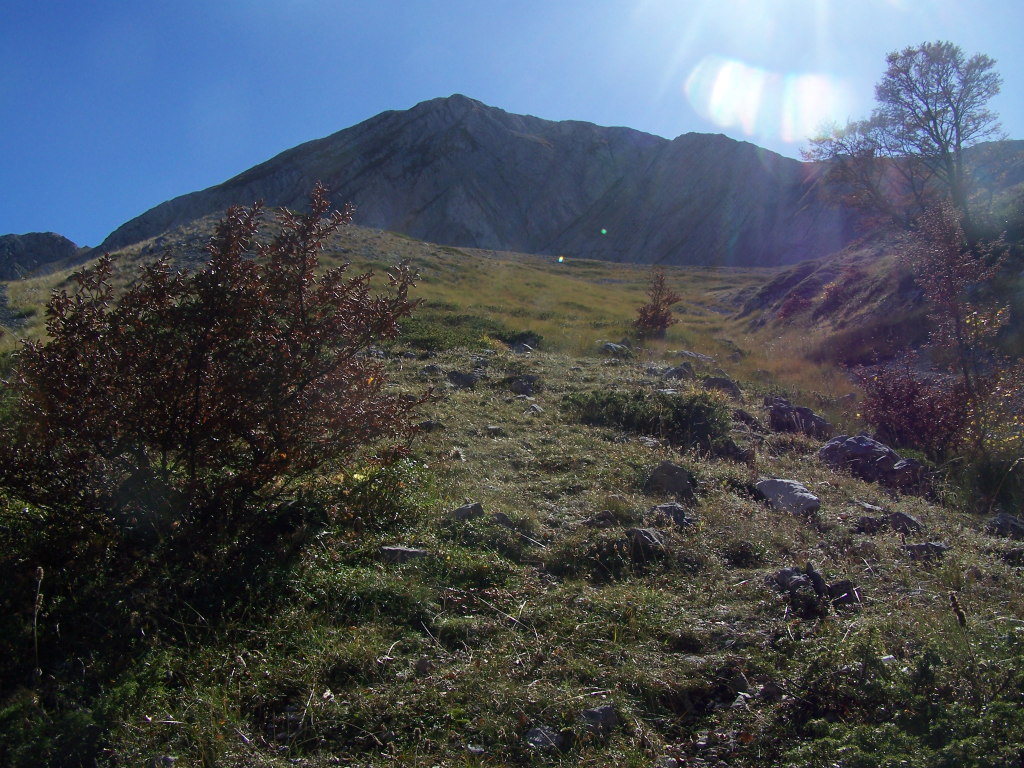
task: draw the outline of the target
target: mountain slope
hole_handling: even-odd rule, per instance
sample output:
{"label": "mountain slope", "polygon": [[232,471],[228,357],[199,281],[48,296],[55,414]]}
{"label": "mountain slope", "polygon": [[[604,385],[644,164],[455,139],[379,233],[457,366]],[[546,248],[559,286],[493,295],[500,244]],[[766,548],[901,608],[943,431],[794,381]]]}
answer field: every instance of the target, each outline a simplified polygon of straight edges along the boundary
{"label": "mountain slope", "polygon": [[459,95],[425,102],[409,110],[387,112],[328,137],[302,144],[221,184],[165,202],[117,229],[99,248],[115,250],[226,207],[261,199],[271,206],[302,207],[313,184],[320,179],[332,189],[335,200],[355,203],[358,224],[401,232],[424,240],[460,246],[589,257],[635,263],[768,265],[793,262],[833,252],[851,240],[852,215],[829,206],[817,182],[816,168],[722,136],[686,134],[672,141],[626,128],[608,128],[575,121],[555,122],[508,113]]}

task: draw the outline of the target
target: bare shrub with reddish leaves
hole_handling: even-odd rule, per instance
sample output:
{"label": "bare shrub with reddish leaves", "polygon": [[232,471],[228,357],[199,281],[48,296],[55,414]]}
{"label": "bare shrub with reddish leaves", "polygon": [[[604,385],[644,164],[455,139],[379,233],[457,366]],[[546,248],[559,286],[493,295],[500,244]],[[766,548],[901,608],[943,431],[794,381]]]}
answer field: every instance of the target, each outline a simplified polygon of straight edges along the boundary
{"label": "bare shrub with reddish leaves", "polygon": [[638,308],[634,326],[641,338],[664,338],[668,328],[679,321],[673,317],[671,307],[683,298],[667,285],[665,273],[660,268],[652,273],[650,284],[647,291],[650,301]]}
{"label": "bare shrub with reddish leaves", "polygon": [[46,509],[52,522],[115,535],[145,519],[164,525],[226,526],[257,504],[265,504],[321,470],[340,464],[367,444],[402,437],[414,402],[386,391],[384,370],[365,353],[372,343],[395,336],[416,303],[407,296],[415,278],[403,265],[390,276],[390,291],[382,296],[370,293],[370,275],[348,276],[344,267],[317,274],[318,254],[329,235],[352,218],[349,210],[331,212],[324,188],[316,187],[308,214],[280,213],[281,232],[267,244],[257,244],[261,207],[230,209],[208,247],[210,262],[198,273],[175,272],[166,258],[148,267],[119,299],[112,294],[110,257],[77,275],[75,293],[57,292],[48,304],[48,342],[27,344],[19,354],[12,388],[17,402],[0,447],[0,483],[15,496]]}
{"label": "bare shrub with reddish leaves", "polygon": [[916,357],[911,355],[898,362],[871,367],[854,368],[854,376],[865,392],[861,410],[862,417],[875,427],[878,439],[891,445],[922,450],[934,461],[943,461],[962,444],[968,415],[963,405],[964,393],[956,380],[948,376],[927,375],[916,368]]}

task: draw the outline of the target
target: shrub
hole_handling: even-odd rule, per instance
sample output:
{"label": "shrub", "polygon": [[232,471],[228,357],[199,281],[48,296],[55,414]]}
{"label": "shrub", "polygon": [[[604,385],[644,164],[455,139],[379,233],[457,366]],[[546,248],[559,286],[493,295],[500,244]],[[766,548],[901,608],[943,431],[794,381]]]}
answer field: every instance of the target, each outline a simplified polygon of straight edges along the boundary
{"label": "shrub", "polygon": [[632,432],[664,438],[681,448],[696,447],[711,450],[727,437],[731,424],[731,411],[720,393],[696,390],[689,393],[672,394],[663,392],[619,391],[599,391],[570,393],[563,398],[563,405],[575,413],[583,423],[617,428]]}
{"label": "shrub", "polygon": [[663,270],[657,269],[652,272],[651,280],[647,292],[649,299],[647,303],[638,308],[634,326],[641,338],[663,338],[669,326],[678,322],[672,315],[671,306],[681,301],[682,297],[666,285],[666,277]]}
{"label": "shrub", "polygon": [[325,467],[338,464],[370,442],[402,436],[414,401],[386,392],[383,368],[364,353],[378,340],[393,337],[416,303],[407,296],[415,278],[403,264],[390,277],[390,293],[371,295],[369,274],[348,278],[344,266],[317,275],[318,255],[329,235],[352,218],[349,210],[331,212],[324,188],[316,186],[309,214],[280,213],[280,233],[266,244],[256,244],[262,208],[231,208],[208,246],[209,263],[197,273],[174,272],[168,256],[145,268],[138,280],[116,299],[111,284],[112,260],[107,256],[75,277],[77,291],[54,293],[47,307],[49,341],[27,344],[18,356],[13,380],[14,412],[1,431],[0,484],[15,496],[45,509],[50,530],[65,529],[69,536],[118,540],[130,534],[151,535],[174,529],[227,530],[257,505],[266,505]]}

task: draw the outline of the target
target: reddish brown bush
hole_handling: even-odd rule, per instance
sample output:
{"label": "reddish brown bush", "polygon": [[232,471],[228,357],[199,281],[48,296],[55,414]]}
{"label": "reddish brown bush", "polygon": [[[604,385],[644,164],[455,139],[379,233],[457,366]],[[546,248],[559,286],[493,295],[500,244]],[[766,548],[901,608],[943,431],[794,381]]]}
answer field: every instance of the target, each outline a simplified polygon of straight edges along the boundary
{"label": "reddish brown bush", "polygon": [[320,186],[312,193],[310,214],[280,214],[280,233],[264,246],[256,243],[261,209],[231,208],[208,246],[209,263],[195,274],[174,271],[166,258],[148,267],[119,299],[113,295],[109,256],[75,277],[75,293],[56,292],[48,306],[48,342],[27,344],[20,353],[12,386],[17,405],[0,438],[0,483],[18,497],[47,509],[52,523],[117,533],[145,521],[172,527],[194,522],[222,526],[321,470],[342,462],[367,443],[403,434],[412,403],[386,391],[384,370],[365,353],[372,342],[397,335],[398,321],[415,307],[407,295],[414,278],[403,265],[391,277],[389,295],[372,295],[367,274],[349,278],[344,267],[317,274],[318,254],[330,234],[350,220],[350,211],[333,211]]}
{"label": "reddish brown bush", "polygon": [[664,270],[658,269],[652,273],[650,284],[647,291],[650,301],[638,308],[634,326],[641,338],[663,338],[669,326],[679,322],[672,315],[672,306],[680,301],[683,297],[676,293],[667,285]]}

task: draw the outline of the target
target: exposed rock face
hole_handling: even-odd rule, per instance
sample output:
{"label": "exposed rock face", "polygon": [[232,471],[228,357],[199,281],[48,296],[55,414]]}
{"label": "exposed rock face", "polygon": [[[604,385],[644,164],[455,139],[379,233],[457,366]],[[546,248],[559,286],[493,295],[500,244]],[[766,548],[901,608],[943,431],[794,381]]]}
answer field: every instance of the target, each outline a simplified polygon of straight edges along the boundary
{"label": "exposed rock face", "polygon": [[401,232],[424,240],[453,245],[594,258],[632,263],[758,265],[790,263],[834,252],[849,242],[854,232],[852,214],[832,208],[819,185],[820,169],[720,135],[685,134],[672,141],[626,128],[610,128],[577,121],[556,122],[512,114],[459,95],[424,102],[409,110],[386,112],[328,137],[302,144],[219,185],[165,202],[117,229],[100,247],[111,251],[231,206],[263,199],[268,206],[303,207],[316,180],[324,181],[336,202],[351,201],[357,207],[356,224]]}
{"label": "exposed rock face", "polygon": [[83,251],[75,243],[55,233],[29,233],[21,235],[12,234],[0,236],[0,280],[14,280],[32,273],[55,262],[75,260]]}

